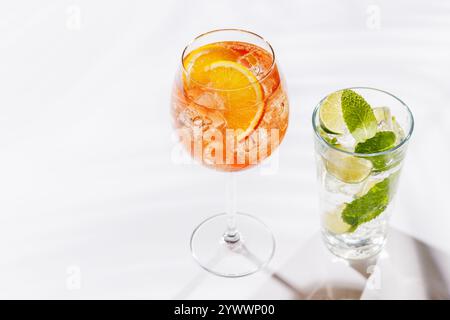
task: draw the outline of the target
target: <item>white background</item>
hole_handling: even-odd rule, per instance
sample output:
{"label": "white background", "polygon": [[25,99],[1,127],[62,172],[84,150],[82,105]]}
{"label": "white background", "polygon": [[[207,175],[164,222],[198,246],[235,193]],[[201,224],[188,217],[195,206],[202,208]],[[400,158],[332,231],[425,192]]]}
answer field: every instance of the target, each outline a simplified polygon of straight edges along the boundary
{"label": "white background", "polygon": [[280,163],[276,174],[263,176],[258,168],[238,175],[239,210],[257,215],[269,225],[277,238],[277,252],[270,266],[276,271],[318,232],[319,225],[310,116],[316,103],[329,92],[347,86],[371,86],[393,92],[410,106],[416,122],[400,184],[393,224],[397,228],[450,255],[450,208],[448,202],[450,174],[450,1],[356,1],[131,1],[3,0],[0,5],[0,298],[251,298],[267,280],[265,272],[241,279],[224,279],[206,275],[191,258],[188,243],[192,229],[203,219],[224,209],[225,175],[193,164],[176,164],[173,160],[174,139],[170,123],[169,104],[172,81],[184,46],[196,35],[215,28],[238,27],[258,32],[272,44],[288,84],[290,103],[290,126],[280,149]]}

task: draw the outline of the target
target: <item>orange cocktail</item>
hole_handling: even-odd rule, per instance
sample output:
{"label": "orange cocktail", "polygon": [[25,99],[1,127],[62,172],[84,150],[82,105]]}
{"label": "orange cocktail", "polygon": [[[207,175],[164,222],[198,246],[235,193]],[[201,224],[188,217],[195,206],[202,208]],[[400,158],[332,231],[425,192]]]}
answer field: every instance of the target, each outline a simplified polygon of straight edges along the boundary
{"label": "orange cocktail", "polygon": [[288,102],[284,87],[274,60],[273,53],[254,44],[237,41],[221,41],[200,46],[183,55],[183,67],[178,75],[173,89],[172,112],[175,127],[181,140],[193,157],[209,167],[225,171],[237,171],[258,163],[271,154],[284,137],[288,123]]}

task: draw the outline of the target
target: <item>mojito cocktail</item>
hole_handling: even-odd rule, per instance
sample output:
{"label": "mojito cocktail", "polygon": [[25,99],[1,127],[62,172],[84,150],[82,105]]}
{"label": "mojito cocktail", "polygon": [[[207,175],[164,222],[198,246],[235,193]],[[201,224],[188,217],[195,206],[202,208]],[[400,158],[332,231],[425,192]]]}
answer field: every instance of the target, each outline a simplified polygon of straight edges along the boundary
{"label": "mojito cocktail", "polygon": [[322,232],[326,245],[335,255],[348,259],[363,259],[377,254],[383,247],[386,240],[389,217],[391,213],[399,177],[409,138],[413,130],[413,117],[408,107],[399,99],[384,91],[368,88],[354,88],[337,91],[327,96],[317,106],[313,115],[313,125],[315,133],[315,143],[317,170],[320,187],[320,205]]}

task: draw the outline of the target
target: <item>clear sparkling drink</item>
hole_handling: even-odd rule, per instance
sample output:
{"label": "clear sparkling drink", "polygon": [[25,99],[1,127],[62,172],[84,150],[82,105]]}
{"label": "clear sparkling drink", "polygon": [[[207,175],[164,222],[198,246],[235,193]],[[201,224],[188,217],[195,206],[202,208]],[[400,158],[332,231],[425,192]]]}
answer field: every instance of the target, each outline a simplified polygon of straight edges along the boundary
{"label": "clear sparkling drink", "polygon": [[400,172],[405,155],[408,141],[413,129],[413,118],[407,106],[399,99],[384,91],[367,88],[355,88],[337,91],[324,98],[315,109],[313,116],[313,123],[315,134],[316,165],[319,183],[320,209],[322,232],[325,243],[332,253],[347,259],[363,259],[377,254],[383,247],[387,236],[389,215],[391,215]]}

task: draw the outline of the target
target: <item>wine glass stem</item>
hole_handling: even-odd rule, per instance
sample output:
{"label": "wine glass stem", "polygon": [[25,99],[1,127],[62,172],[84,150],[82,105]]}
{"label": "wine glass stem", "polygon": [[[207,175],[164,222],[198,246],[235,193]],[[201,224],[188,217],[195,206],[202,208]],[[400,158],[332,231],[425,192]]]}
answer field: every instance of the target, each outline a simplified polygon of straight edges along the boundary
{"label": "wine glass stem", "polygon": [[236,181],[236,174],[232,172],[227,173],[227,188],[226,192],[227,196],[227,229],[223,236],[224,240],[228,243],[235,243],[240,240],[239,232],[238,232],[236,224],[236,204],[237,200]]}

